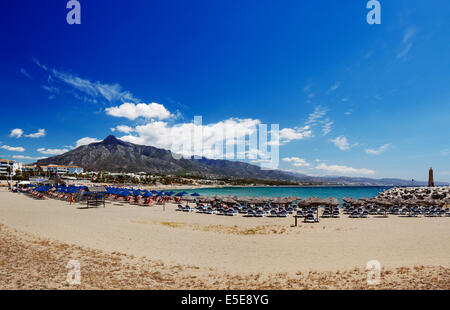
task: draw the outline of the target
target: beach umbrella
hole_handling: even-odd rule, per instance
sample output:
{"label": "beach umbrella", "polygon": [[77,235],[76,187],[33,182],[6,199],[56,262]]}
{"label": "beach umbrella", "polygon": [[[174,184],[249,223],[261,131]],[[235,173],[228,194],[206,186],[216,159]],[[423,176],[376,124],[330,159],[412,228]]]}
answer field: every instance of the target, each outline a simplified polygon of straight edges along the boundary
{"label": "beach umbrella", "polygon": [[350,197],[345,197],[341,200],[344,202],[352,205],[352,204],[356,202],[356,200],[354,198]]}
{"label": "beach umbrella", "polygon": [[232,199],[234,198],[228,197],[224,197],[222,200],[222,202],[229,204],[235,204],[237,203],[236,200]]}
{"label": "beach umbrella", "polygon": [[331,198],[328,198],[324,200],[324,204],[328,205],[329,206],[337,206],[339,205],[339,201],[338,199],[334,197],[329,197]]}
{"label": "beach umbrella", "polygon": [[200,196],[200,194],[196,192],[193,193],[189,196],[193,196],[196,197]]}
{"label": "beach umbrella", "polygon": [[304,207],[314,206],[318,206],[322,204],[324,204],[324,200],[318,197],[311,197],[307,198],[302,201],[301,202],[301,206]]}

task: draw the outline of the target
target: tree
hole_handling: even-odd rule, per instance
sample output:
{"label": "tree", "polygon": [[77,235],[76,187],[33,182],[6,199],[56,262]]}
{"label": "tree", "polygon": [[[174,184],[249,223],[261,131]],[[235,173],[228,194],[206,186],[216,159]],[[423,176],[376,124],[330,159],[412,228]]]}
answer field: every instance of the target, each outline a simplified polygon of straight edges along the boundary
{"label": "tree", "polygon": [[41,166],[38,164],[37,163],[36,167],[39,173],[39,176],[45,176],[45,173]]}

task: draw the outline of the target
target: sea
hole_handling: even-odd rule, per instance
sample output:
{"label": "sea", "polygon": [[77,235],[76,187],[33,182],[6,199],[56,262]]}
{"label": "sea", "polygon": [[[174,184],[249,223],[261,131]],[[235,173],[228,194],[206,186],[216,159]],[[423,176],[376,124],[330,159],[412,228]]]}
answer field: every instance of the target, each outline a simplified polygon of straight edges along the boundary
{"label": "sea", "polygon": [[313,197],[325,198],[334,197],[342,201],[342,198],[346,197],[350,197],[357,199],[364,197],[370,198],[375,196],[381,192],[389,189],[392,187],[380,186],[303,186],[299,187],[293,186],[265,186],[261,187],[226,187],[210,188],[190,189],[185,191],[192,195],[195,192],[203,196],[214,196],[212,195],[226,196],[224,195],[258,197],[262,196],[267,197],[287,197],[292,196],[304,198]]}

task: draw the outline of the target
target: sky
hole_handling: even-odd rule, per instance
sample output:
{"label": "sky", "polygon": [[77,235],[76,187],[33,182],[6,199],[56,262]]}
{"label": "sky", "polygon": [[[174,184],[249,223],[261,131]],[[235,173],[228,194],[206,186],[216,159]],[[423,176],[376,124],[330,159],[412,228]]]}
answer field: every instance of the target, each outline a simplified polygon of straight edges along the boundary
{"label": "sky", "polygon": [[[112,134],[125,141],[165,148],[177,148],[196,127],[194,116],[202,116],[203,143],[221,143],[223,128],[235,128],[239,139],[244,139],[257,126],[279,124],[279,169],[319,176],[336,175],[427,180],[429,167],[433,166],[436,181],[450,181],[450,39],[450,1],[381,0],[381,24],[367,24],[367,0],[337,1],[243,1],[197,0],[133,1],[81,0],[81,24],[67,24],[66,0],[16,0],[0,2],[0,97],[2,110],[0,126],[0,157],[28,163],[68,151],[78,146],[101,140]],[[257,154],[245,161],[255,163],[265,160]]]}

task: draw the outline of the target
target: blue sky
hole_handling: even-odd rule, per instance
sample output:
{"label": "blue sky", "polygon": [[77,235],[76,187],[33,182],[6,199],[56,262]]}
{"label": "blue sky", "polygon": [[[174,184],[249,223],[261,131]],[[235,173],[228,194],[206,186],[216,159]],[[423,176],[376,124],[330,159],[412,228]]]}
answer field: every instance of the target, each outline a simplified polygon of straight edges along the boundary
{"label": "blue sky", "polygon": [[0,125],[0,157],[31,162],[113,134],[127,141],[164,147],[170,142],[167,133],[174,130],[180,134],[191,127],[194,116],[200,115],[211,139],[225,123],[244,132],[256,124],[280,124],[280,168],[315,175],[337,175],[426,179],[428,168],[433,165],[438,181],[450,181],[450,41],[449,2],[444,0],[424,1],[382,1],[382,25],[369,25],[366,21],[366,1],[199,1],[123,1],[81,1],[81,25],[67,25],[66,0],[31,1],[3,1],[0,5],[0,32],[1,36],[0,91],[2,106],[2,121]]}

